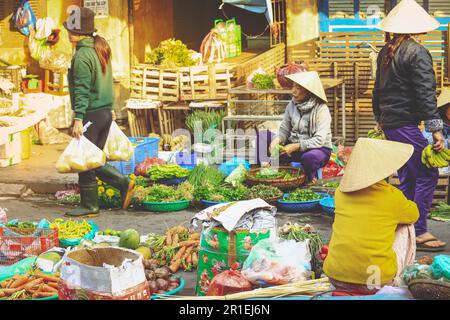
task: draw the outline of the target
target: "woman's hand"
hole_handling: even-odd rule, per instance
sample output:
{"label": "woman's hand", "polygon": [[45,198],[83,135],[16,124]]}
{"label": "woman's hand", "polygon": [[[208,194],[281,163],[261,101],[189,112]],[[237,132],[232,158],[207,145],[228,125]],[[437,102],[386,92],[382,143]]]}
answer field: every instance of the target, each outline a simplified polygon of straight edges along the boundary
{"label": "woman's hand", "polygon": [[278,145],[280,141],[279,138],[275,138],[271,143],[269,147],[269,150],[272,155],[273,151],[277,145]]}
{"label": "woman's hand", "polygon": [[438,152],[442,152],[444,150],[445,146],[445,140],[441,132],[442,131],[437,131],[432,134],[434,143],[433,144],[433,149]]}
{"label": "woman's hand", "polygon": [[79,139],[83,134],[83,124],[81,120],[75,120],[73,125],[72,132],[72,136],[75,138]]}
{"label": "woman's hand", "polygon": [[291,156],[291,154],[299,150],[300,148],[300,144],[298,143],[293,143],[295,144],[290,144],[286,145],[282,150],[281,148],[280,154],[283,154],[281,155],[288,154],[286,155]]}

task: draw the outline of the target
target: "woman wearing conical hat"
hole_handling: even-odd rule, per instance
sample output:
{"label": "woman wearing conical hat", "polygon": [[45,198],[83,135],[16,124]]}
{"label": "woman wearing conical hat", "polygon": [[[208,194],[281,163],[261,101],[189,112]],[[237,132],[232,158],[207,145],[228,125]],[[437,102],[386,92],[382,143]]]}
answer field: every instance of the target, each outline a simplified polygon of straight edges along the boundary
{"label": "woman wearing conical hat", "polygon": [[[442,131],[445,141],[445,147],[450,149],[450,88],[443,88],[443,89],[437,100],[437,105],[440,115],[444,122],[443,130]],[[432,133],[427,132],[423,129],[423,134],[429,143],[433,143]]]}
{"label": "woman wearing conical hat", "polygon": [[344,175],[335,194],[335,214],[328,254],[325,260],[323,270],[337,290],[361,294],[374,294],[384,285],[392,285],[406,266],[413,263],[415,258],[415,233],[413,225],[419,217],[419,212],[416,204],[412,201],[408,200],[400,190],[387,183],[385,180],[408,161],[413,154],[414,148],[409,144],[377,139],[359,138],[348,161]]}
{"label": "woman wearing conical hat", "polygon": [[285,76],[293,82],[292,100],[288,105],[285,111],[283,120],[280,125],[278,137],[273,140],[270,146],[271,154],[278,144],[283,146],[280,152],[279,162],[283,164],[288,164],[292,162],[300,162],[305,170],[308,180],[314,182],[316,179],[317,170],[325,166],[330,158],[332,149],[331,116],[328,108],[326,95],[320,79],[318,73],[314,72],[302,72]]}
{"label": "woman wearing conical hat", "polygon": [[444,148],[444,138],[442,134],[443,122],[439,114],[436,104],[436,81],[431,53],[418,41],[418,36],[433,30],[439,27],[439,23],[413,0],[402,0],[388,15],[380,24],[379,28],[387,33],[388,42],[380,52],[377,61],[377,73],[373,97],[373,112],[378,125],[384,132],[387,139],[410,144],[414,146],[414,151],[413,155],[406,165],[399,169],[400,188],[408,199],[415,201],[419,209],[420,217],[416,224],[417,246],[418,250],[427,251],[442,251],[446,244],[436,238],[427,230],[427,216],[431,206],[434,192],[439,175],[438,168],[427,168],[421,161],[421,153],[428,143],[417,126],[421,121],[425,121],[425,130],[432,133],[434,150],[441,152]]}

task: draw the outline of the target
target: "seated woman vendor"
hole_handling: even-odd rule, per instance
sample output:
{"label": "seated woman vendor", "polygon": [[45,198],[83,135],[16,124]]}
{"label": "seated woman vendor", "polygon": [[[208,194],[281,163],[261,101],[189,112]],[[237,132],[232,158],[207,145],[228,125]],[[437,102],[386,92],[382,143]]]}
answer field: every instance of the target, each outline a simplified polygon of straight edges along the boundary
{"label": "seated woman vendor", "polygon": [[331,116],[327,104],[327,100],[324,89],[317,72],[303,72],[285,76],[289,79],[294,82],[292,94],[292,100],[288,105],[284,113],[284,117],[280,126],[278,136],[272,142],[270,147],[272,158],[278,150],[280,154],[279,163],[284,164],[289,164],[292,162],[300,162],[305,170],[307,177],[309,181],[315,182],[316,178],[317,170],[325,166],[329,159],[332,151]]}
{"label": "seated woman vendor", "polygon": [[[445,146],[447,149],[450,148],[450,88],[443,88],[442,92],[439,96],[437,101],[437,105],[440,115],[444,122],[444,126],[442,132],[445,139]],[[430,144],[434,144],[433,138],[433,134],[430,132],[426,132],[424,128],[423,134]]]}
{"label": "seated woman vendor", "polygon": [[412,155],[414,150],[412,145],[383,140],[360,138],[354,147],[339,187],[335,194],[335,216],[329,248],[328,255],[325,260],[323,270],[337,291],[359,294],[375,294],[383,285],[395,285],[404,268],[414,262],[416,247],[414,225],[420,215],[416,204],[406,198],[400,190],[387,183],[386,179],[404,165]]}

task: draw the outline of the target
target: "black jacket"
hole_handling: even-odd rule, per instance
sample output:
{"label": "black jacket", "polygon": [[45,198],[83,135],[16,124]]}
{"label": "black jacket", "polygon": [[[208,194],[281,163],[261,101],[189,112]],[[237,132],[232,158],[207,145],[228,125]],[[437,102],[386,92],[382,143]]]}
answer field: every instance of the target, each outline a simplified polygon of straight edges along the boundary
{"label": "black jacket", "polygon": [[377,72],[374,91],[373,92],[373,110],[376,120],[383,129],[388,129],[397,128],[408,125],[414,125],[418,124],[422,121],[441,119],[437,108],[436,85],[436,80],[433,65],[432,56],[426,48],[412,38],[403,42],[398,49],[392,62],[387,66],[383,65],[384,58],[387,53],[387,45],[383,48],[379,54],[377,62]]}

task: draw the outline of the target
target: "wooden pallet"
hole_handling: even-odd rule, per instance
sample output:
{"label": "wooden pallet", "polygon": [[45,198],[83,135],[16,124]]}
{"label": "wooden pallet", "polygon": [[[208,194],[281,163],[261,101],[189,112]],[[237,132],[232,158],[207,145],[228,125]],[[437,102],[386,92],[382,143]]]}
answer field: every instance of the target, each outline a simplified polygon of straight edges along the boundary
{"label": "wooden pallet", "polygon": [[204,100],[227,99],[229,90],[231,87],[232,71],[231,73],[232,66],[228,64],[225,63],[221,64],[211,64],[204,66],[198,66],[182,68],[179,68],[180,94],[180,100],[184,101],[195,100]]}
{"label": "wooden pallet", "polygon": [[179,100],[179,74],[177,69],[165,69],[145,64],[139,64],[141,65],[134,66],[131,71],[130,96],[132,98],[157,100],[160,101],[171,101],[175,102]]}
{"label": "wooden pallet", "polygon": [[22,84],[22,79],[21,68],[12,67],[0,66],[0,78],[4,78],[10,81],[10,82],[14,84],[14,89],[13,87],[12,92],[20,92],[22,87],[21,82]]}
{"label": "wooden pallet", "polygon": [[[448,204],[448,197],[449,179],[449,175],[440,175],[438,181],[434,194],[433,199],[432,205],[436,205],[442,203]],[[400,183],[398,176],[396,174],[390,177],[389,178],[389,183],[394,186],[399,187]]]}

